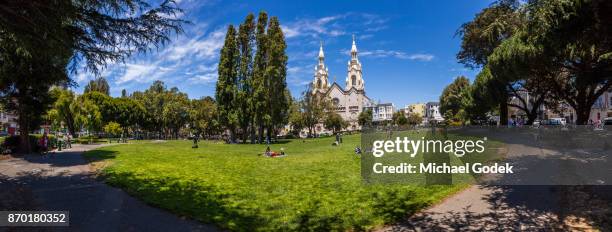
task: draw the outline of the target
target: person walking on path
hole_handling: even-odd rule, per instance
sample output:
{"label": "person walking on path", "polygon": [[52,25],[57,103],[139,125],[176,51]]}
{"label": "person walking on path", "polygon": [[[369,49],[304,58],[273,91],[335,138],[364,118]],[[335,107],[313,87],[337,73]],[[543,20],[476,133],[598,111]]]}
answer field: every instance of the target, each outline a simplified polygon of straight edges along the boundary
{"label": "person walking on path", "polygon": [[45,132],[41,138],[40,137],[39,144],[43,158],[46,158],[48,154],[49,146],[49,141],[47,133]]}

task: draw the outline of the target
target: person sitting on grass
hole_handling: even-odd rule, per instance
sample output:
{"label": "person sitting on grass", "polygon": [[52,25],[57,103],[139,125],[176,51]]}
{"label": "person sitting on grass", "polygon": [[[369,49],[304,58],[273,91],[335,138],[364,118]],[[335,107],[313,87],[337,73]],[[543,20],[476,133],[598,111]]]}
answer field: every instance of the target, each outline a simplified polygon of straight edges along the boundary
{"label": "person sitting on grass", "polygon": [[271,150],[269,146],[268,145],[264,154],[266,156],[270,157],[271,155]]}

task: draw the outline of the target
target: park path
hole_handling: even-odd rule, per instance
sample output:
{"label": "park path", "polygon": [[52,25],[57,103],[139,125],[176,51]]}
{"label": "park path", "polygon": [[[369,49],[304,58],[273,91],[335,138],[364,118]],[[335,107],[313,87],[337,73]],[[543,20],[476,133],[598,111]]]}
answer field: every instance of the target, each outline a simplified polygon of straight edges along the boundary
{"label": "park path", "polygon": [[[82,152],[106,145],[74,145],[72,149],[67,149],[57,153],[54,157],[43,158],[39,155],[27,155],[23,157],[0,160],[0,210],[66,210],[70,212],[70,227],[55,227],[42,229],[52,231],[217,231],[215,227],[180,217],[157,208],[152,207],[130,196],[120,189],[109,186],[96,179],[88,163],[82,156]],[[11,231],[25,228],[0,228],[0,231]]]}
{"label": "park path", "polygon": [[[526,185],[473,185],[433,206],[411,216],[402,222],[379,229],[379,231],[610,231],[612,227],[612,185],[587,186],[557,185]],[[549,150],[543,149],[523,141],[513,141],[507,140],[507,159],[519,167],[534,170],[541,170],[542,174],[550,175],[539,177],[552,179],[567,176],[559,167],[567,163],[567,159]],[[558,168],[559,174],[551,176]],[[576,163],[584,163],[583,160]],[[534,159],[534,155],[539,157]]]}

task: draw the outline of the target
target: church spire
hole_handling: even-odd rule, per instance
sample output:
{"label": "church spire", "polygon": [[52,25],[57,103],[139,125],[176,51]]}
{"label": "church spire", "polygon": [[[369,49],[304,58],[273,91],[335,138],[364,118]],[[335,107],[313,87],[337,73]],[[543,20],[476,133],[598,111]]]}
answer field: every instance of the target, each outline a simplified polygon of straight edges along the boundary
{"label": "church spire", "polygon": [[355,36],[353,33],[352,38],[352,42],[351,53],[351,57],[353,60],[357,60],[357,49],[355,40]]}
{"label": "church spire", "polygon": [[313,83],[314,88],[313,89],[313,93],[318,92],[325,92],[325,90],[329,87],[328,78],[328,70],[324,63],[323,41],[321,41],[320,44],[320,48],[318,58],[318,64],[319,65],[315,66],[315,71]]}
{"label": "church spire", "polygon": [[324,58],[323,46],[323,42],[321,40],[320,44],[320,48],[318,57],[319,59],[319,64],[323,64]]}

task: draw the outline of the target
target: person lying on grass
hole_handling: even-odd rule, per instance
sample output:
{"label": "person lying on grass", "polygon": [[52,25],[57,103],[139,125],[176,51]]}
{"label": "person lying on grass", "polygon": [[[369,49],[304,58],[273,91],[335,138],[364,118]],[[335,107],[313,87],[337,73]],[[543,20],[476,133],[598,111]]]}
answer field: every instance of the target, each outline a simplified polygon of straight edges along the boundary
{"label": "person lying on grass", "polygon": [[281,148],[281,152],[280,153],[272,151],[271,152],[269,145],[264,153],[264,155],[267,157],[276,157],[285,156],[284,148]]}

